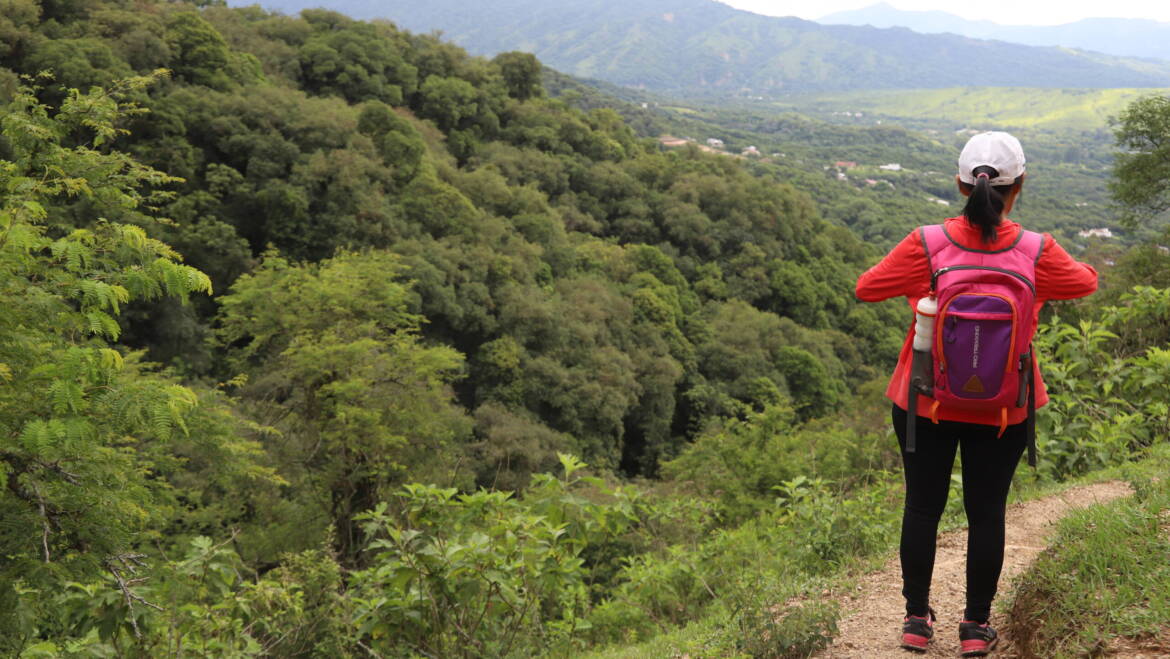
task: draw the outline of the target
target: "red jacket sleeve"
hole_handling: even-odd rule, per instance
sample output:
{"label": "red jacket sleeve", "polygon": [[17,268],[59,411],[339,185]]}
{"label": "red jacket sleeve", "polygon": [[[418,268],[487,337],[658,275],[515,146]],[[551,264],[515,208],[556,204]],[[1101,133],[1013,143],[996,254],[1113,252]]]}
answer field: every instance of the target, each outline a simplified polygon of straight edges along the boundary
{"label": "red jacket sleeve", "polygon": [[860,301],[875,302],[898,296],[905,296],[915,300],[928,294],[930,286],[930,269],[920,230],[916,229],[891,250],[882,260],[859,277],[856,287],[856,296]]}
{"label": "red jacket sleeve", "polygon": [[1097,290],[1098,275],[1095,269],[1090,265],[1074,260],[1049,234],[1045,234],[1043,250],[1036,266],[1037,299],[1042,300],[1057,300],[1084,297]]}

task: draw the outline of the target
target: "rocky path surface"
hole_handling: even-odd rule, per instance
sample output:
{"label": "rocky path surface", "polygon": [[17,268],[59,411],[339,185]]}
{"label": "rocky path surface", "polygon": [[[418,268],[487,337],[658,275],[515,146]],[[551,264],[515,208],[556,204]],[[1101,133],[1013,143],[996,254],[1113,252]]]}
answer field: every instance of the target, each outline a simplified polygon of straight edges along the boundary
{"label": "rocky path surface", "polygon": [[[956,657],[960,654],[957,630],[964,606],[966,529],[940,535],[932,583],[932,604],[939,617],[933,642],[925,654],[912,653],[898,647],[900,627],[904,612],[901,590],[901,573],[897,556],[893,557],[882,570],[862,577],[855,591],[842,597],[842,604],[849,613],[839,624],[840,632],[832,645],[814,656],[835,659],[892,657],[906,659],[917,657]],[[1007,516],[1005,559],[997,602],[1008,595],[1014,578],[1028,567],[1047,544],[1052,525],[1073,509],[1112,500],[1132,493],[1127,484],[1114,481],[1077,487],[1055,495],[1009,506]],[[998,650],[991,655],[1005,658],[1013,656],[1010,638],[1002,634]],[[992,625],[1002,629],[996,622],[997,614],[993,606]]]}

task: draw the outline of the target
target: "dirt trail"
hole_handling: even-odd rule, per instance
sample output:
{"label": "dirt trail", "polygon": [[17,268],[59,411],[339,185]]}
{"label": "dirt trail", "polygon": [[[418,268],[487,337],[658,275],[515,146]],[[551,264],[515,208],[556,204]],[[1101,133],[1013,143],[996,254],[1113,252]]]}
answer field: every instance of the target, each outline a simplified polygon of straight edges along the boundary
{"label": "dirt trail", "polygon": [[[839,622],[840,633],[831,646],[815,656],[832,659],[890,657],[905,659],[916,657],[957,657],[959,652],[957,630],[964,606],[966,529],[940,535],[932,583],[931,602],[939,617],[934,640],[925,654],[912,653],[898,647],[900,624],[904,614],[899,563],[896,555],[881,571],[864,576],[854,593],[843,596],[842,606],[855,612]],[[1112,500],[1132,493],[1127,484],[1115,481],[1072,488],[1059,494],[1009,506],[1007,516],[1005,559],[997,603],[1007,595],[1014,577],[1027,568],[1045,546],[1053,524],[1074,508]],[[1010,638],[1002,634],[998,650],[991,656],[1013,657]],[[993,605],[992,625],[1002,629],[996,622],[998,616]]]}

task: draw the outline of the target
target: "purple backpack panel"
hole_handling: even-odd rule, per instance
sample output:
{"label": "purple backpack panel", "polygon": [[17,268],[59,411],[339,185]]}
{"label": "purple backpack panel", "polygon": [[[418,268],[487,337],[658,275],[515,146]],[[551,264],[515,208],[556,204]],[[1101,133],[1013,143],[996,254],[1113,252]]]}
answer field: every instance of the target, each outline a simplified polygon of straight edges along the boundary
{"label": "purple backpack panel", "polygon": [[993,398],[1000,389],[1003,381],[1006,361],[1011,356],[1003,354],[1003,347],[1012,345],[1013,334],[1017,313],[1009,300],[993,295],[962,294],[952,298],[946,312],[940,337],[943,345],[941,352],[946,356],[945,376],[946,388],[964,397],[983,400]]}

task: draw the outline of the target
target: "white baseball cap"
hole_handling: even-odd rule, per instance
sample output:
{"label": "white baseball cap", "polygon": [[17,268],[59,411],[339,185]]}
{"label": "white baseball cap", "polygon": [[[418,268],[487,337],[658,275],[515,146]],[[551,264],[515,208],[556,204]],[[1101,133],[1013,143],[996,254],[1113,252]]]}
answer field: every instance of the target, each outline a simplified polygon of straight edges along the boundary
{"label": "white baseball cap", "polygon": [[972,136],[963,149],[958,160],[960,181],[973,185],[975,181],[972,171],[981,166],[991,166],[998,172],[998,176],[990,179],[990,183],[995,186],[1012,184],[1025,170],[1025,157],[1018,139],[1006,132],[990,131]]}

